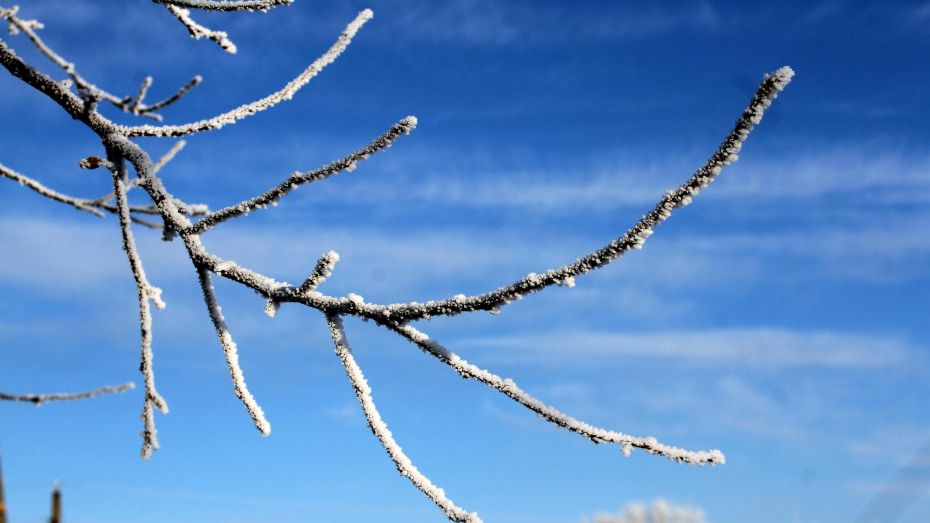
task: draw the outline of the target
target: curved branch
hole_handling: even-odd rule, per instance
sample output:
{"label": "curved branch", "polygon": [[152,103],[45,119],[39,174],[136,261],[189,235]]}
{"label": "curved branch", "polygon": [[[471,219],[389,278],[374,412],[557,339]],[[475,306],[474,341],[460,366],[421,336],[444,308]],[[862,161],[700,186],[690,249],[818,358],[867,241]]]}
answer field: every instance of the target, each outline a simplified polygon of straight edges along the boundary
{"label": "curved branch", "polygon": [[134,389],[136,385],[130,381],[121,385],[115,386],[105,386],[89,391],[73,393],[30,394],[17,395],[0,392],[0,400],[32,403],[38,406],[44,403],[55,401],[66,401],[86,399],[106,394],[122,392]]}
{"label": "curved branch", "polygon": [[348,46],[360,28],[374,16],[370,9],[365,9],[347,26],[332,47],[280,90],[252,103],[246,104],[212,118],[182,125],[154,126],[150,125],[134,126],[117,126],[116,131],[128,137],[151,136],[181,136],[223,127],[268,109],[281,102],[289,100],[304,86],[327,66],[337,59]]}
{"label": "curved branch", "polygon": [[[156,111],[172,104],[176,102],[185,95],[202,82],[202,77],[199,75],[195,75],[191,80],[172,95],[162,100],[151,105],[142,105],[139,110],[141,114],[152,114]],[[158,120],[162,120],[160,116],[156,115]]]}
{"label": "curved branch", "polygon": [[581,435],[595,443],[614,443],[620,445],[624,455],[629,455],[633,448],[639,448],[650,454],[663,456],[673,461],[695,465],[713,465],[725,463],[725,457],[720,450],[691,451],[659,443],[654,437],[637,437],[596,427],[579,420],[552,407],[522,390],[513,380],[499,376],[469,363],[431,339],[424,333],[409,325],[381,324],[387,328],[399,334],[416,345],[423,351],[439,360],[452,368],[463,377],[477,380],[499,391],[527,408],[546,420]]}
{"label": "curved branch", "polygon": [[764,77],[748,106],[737,121],[734,127],[708,161],[677,189],[667,192],[654,208],[646,214],[624,234],[601,248],[585,255],[574,262],[541,274],[531,273],[522,279],[488,293],[469,297],[458,296],[425,304],[397,304],[386,307],[390,317],[396,321],[405,321],[440,315],[451,315],[472,311],[495,311],[506,304],[553,285],[574,285],[574,278],[606,265],[622,256],[631,249],[640,249],[656,227],[668,218],[675,209],[686,206],[719,175],[724,167],[736,161],[743,142],[755,125],[760,122],[765,110],[790,81],[794,74],[790,67],[785,66]]}
{"label": "curved branch", "polygon": [[229,219],[240,216],[274,203],[301,185],[326,179],[343,171],[354,171],[358,162],[368,159],[372,155],[389,148],[398,137],[408,134],[416,127],[417,119],[413,116],[409,116],[394,125],[387,131],[364,147],[343,158],[318,169],[304,173],[296,172],[274,187],[262,194],[211,213],[192,225],[186,232],[199,234]]}
{"label": "curved branch", "polygon": [[381,444],[401,475],[409,479],[414,486],[422,492],[452,521],[464,523],[482,523],[477,513],[470,513],[459,507],[451,500],[445,496],[445,492],[437,486],[414,465],[394,439],[386,424],[381,417],[373,401],[370,387],[362,371],[355,360],[345,335],[341,317],[328,314],[327,319],[336,353],[342,362],[349,380],[365,415],[369,428]]}

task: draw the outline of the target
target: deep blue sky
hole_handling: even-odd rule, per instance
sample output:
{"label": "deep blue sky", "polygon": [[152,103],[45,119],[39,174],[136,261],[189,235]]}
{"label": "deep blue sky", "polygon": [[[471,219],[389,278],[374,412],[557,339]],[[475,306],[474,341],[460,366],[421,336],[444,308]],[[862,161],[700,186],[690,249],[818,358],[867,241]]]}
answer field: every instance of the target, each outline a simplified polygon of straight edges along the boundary
{"label": "deep blue sky", "polygon": [[[321,253],[334,248],[343,258],[324,290],[335,295],[355,292],[377,302],[420,300],[481,291],[572,260],[616,236],[708,157],[741,111],[763,73],[790,64],[798,74],[742,150],[741,159],[695,202],[659,228],[644,250],[579,281],[575,289],[553,289],[509,306],[498,317],[484,314],[429,321],[421,327],[467,359],[509,377],[551,404],[598,425],[691,448],[721,448],[728,464],[705,470],[594,445],[546,424],[500,394],[466,381],[383,330],[347,321],[348,334],[387,423],[414,461],[459,504],[493,522],[571,522],[655,497],[703,508],[709,522],[916,522],[930,520],[930,321],[930,2],[692,2],[666,3],[472,0],[341,2],[301,0],[266,14],[196,14],[199,22],[229,32],[240,54],[229,56],[207,41],[194,42],[163,8],[145,0],[22,0],[21,15],[44,21],[43,37],[97,84],[117,94],[133,94],[146,74],[154,75],[153,101],[200,73],[205,82],[164,116],[174,124],[207,117],[275,91],[323,51],[362,7],[376,12],[345,55],[288,103],[228,128],[194,138],[164,173],[166,185],[183,199],[220,207],[261,191],[295,170],[307,170],[343,156],[410,113],[420,118],[416,132],[348,174],[296,191],[277,207],[228,224],[203,238],[209,249],[282,280],[301,281]],[[319,314],[286,305],[272,321],[259,298],[228,283],[217,286],[250,386],[275,428],[270,438],[260,438],[232,392],[223,358],[181,246],[142,229],[138,236],[151,280],[164,290],[168,308],[155,316],[156,379],[173,412],[157,418],[162,448],[148,463],[138,460],[141,391],[84,402],[41,406],[0,403],[0,442],[11,521],[43,522],[52,479],[64,485],[66,518],[72,522],[430,522],[443,517],[397,473],[365,425]],[[33,392],[82,390],[139,379],[135,293],[115,221],[72,211],[0,179],[0,391]],[[77,169],[78,159],[101,151],[93,136],[51,103],[3,73],[0,79],[0,162],[62,191],[89,197],[108,193],[108,177]],[[39,68],[63,78],[22,36],[1,37]],[[173,142],[147,139],[141,143],[158,155]]]}

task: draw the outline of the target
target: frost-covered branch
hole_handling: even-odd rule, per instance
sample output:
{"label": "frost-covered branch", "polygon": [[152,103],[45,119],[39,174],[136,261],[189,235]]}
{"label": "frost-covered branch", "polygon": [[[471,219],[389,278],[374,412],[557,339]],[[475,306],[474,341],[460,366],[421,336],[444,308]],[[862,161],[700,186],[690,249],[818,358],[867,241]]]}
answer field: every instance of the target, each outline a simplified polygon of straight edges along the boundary
{"label": "frost-covered branch", "polygon": [[370,9],[365,9],[347,26],[332,47],[280,90],[252,103],[243,105],[215,117],[187,124],[159,126],[146,125],[138,126],[117,126],[117,131],[129,137],[150,136],[181,136],[223,127],[270,108],[284,101],[290,100],[296,93],[327,66],[336,60],[348,46],[360,28],[374,16]]}
{"label": "frost-covered branch", "polygon": [[145,391],[142,414],[143,424],[143,442],[141,453],[142,459],[148,459],[153,451],[159,448],[154,417],[154,408],[166,415],[169,410],[167,404],[156,389],[153,365],[152,340],[152,323],[150,301],[160,309],[166,307],[161,298],[161,290],[151,285],[146,276],[136,248],[131,228],[128,205],[124,183],[125,171],[123,160],[119,155],[111,151],[109,155],[112,165],[113,182],[124,250],[127,256],[137,289],[139,308],[141,343],[141,354],[140,371],[142,372]]}
{"label": "frost-covered branch", "polygon": [[313,270],[306,280],[301,285],[297,290],[298,293],[305,294],[315,291],[317,287],[323,283],[331,274],[336,264],[340,258],[339,254],[334,251],[327,251],[317,262]]}
{"label": "frost-covered branch", "polygon": [[[200,234],[220,223],[274,203],[300,185],[354,169],[358,162],[390,146],[397,137],[414,129],[417,119],[408,116],[364,148],[317,170],[294,174],[260,195],[210,214],[203,206],[191,206],[170,194],[158,172],[182,145],[178,144],[155,164],[145,150],[129,138],[180,136],[222,127],[286,101],[342,53],[373,12],[365,9],[352,21],[331,48],[280,90],[259,100],[208,119],[182,125],[120,126],[98,113],[97,104],[102,98],[134,114],[157,106],[143,105],[152,80],[146,78],[135,97],[111,98],[75,73],[74,67],[49,48],[34,33],[40,24],[15,18],[16,9],[0,9],[0,17],[8,20],[14,30],[26,32],[40,51],[70,74],[78,87],[78,97],[66,86],[31,67],[0,41],[0,62],[10,73],[54,100],[70,115],[96,133],[107,151],[107,160],[89,156],[81,165],[88,168],[106,167],[113,175],[113,193],[92,201],[65,196],[8,169],[0,168],[0,173],[49,198],[88,212],[110,211],[118,214],[123,244],[137,288],[141,336],[141,367],[145,388],[142,456],[146,458],[158,447],[153,409],[168,410],[155,385],[152,358],[151,303],[161,307],[160,292],[147,281],[131,230],[133,213],[159,215],[166,233],[178,234],[198,275],[207,308],[224,352],[236,395],[242,401],[260,432],[267,435],[271,428],[245,384],[236,347],[216,300],[212,279],[213,274],[248,287],[267,300],[266,311],[272,317],[281,303],[298,303],[324,313],[338,354],[372,431],[400,471],[453,521],[480,521],[477,516],[458,507],[411,463],[394,440],[372,401],[370,389],[347,344],[341,318],[348,316],[371,320],[397,334],[467,378],[474,379],[502,393],[552,423],[597,443],[616,443],[626,455],[636,448],[682,463],[712,465],[726,462],[721,451],[690,451],[659,443],[655,438],[633,436],[593,426],[549,406],[520,388],[515,382],[471,364],[434,341],[409,323],[441,315],[453,315],[473,311],[496,311],[508,303],[554,285],[573,286],[576,278],[642,247],[655,228],[679,208],[685,206],[717,177],[723,168],[736,160],[744,140],[780,91],[790,82],[794,72],[787,66],[765,76],[746,109],[710,159],[680,186],[668,192],[622,236],[564,266],[529,275],[493,291],[469,297],[461,294],[439,301],[400,303],[389,305],[370,303],[354,292],[342,297],[329,296],[316,290],[332,271],[339,257],[332,250],[320,258],[305,282],[295,287],[216,255],[204,246]],[[154,0],[179,16],[191,32],[216,33],[190,20],[187,9],[224,10],[264,9],[288,3],[284,0]],[[151,199],[151,205],[129,206],[126,192],[136,185]],[[128,181],[126,166],[131,165],[138,178]],[[199,76],[178,93],[177,99],[199,81]],[[193,224],[190,216],[204,214],[201,220]]]}
{"label": "frost-covered branch", "polygon": [[204,300],[224,353],[236,396],[242,402],[252,419],[256,427],[263,436],[268,436],[271,432],[271,426],[265,417],[264,412],[248,389],[239,362],[237,345],[227,327],[220,307],[217,302],[210,272],[199,266],[197,272],[200,285],[204,295]]}
{"label": "frost-covered branch", "polygon": [[191,37],[197,40],[204,38],[214,42],[225,51],[231,54],[235,54],[237,50],[235,43],[230,40],[226,32],[210,29],[200,24],[191,18],[189,10],[170,3],[166,3],[166,7],[173,16],[186,27]]}
{"label": "frost-covered branch", "polygon": [[66,72],[78,90],[93,94],[97,98],[105,100],[121,110],[131,114],[145,116],[159,121],[163,118],[155,112],[177,101],[200,82],[201,78],[197,76],[173,95],[160,102],[149,106],[141,103],[152,81],[151,77],[147,77],[136,97],[119,97],[100,88],[86,79],[78,73],[74,64],[68,61],[56,52],[39,37],[35,31],[44,27],[41,23],[35,20],[25,20],[17,17],[19,6],[8,8],[0,7],[0,19],[6,19],[9,24],[11,33],[23,32],[41,53]]}
{"label": "frost-covered branch", "polygon": [[153,0],[154,2],[164,4],[170,6],[174,6],[204,10],[223,11],[266,11],[272,8],[291,4],[295,0]]}
{"label": "frost-covered branch", "polygon": [[[69,196],[49,188],[41,183],[6,166],[0,164],[0,176],[10,179],[46,198],[71,206],[78,210],[90,213],[99,217],[104,217],[103,211],[116,214],[118,210],[116,206],[100,199],[93,200]],[[160,228],[160,226],[140,218],[136,214],[158,215],[158,210],[151,206],[140,206],[128,206],[131,214],[130,219],[134,222],[150,228]],[[203,214],[205,210],[198,207],[193,207],[194,215]],[[107,199],[111,199],[115,196],[111,194]]]}
{"label": "frost-covered branch", "polygon": [[[157,175],[159,171],[165,167],[186,145],[185,140],[180,140],[173,145],[158,161],[153,164],[151,171],[151,175]],[[142,180],[142,177],[136,177],[127,182],[125,187],[128,194],[133,188],[138,187]],[[115,197],[115,193],[111,192],[95,200],[93,202],[103,204],[111,200]],[[192,212],[193,215],[206,213],[205,207],[201,204],[195,204],[196,210],[201,212]],[[158,214],[158,210],[152,206],[153,214]]]}
{"label": "frost-covered branch", "polygon": [[279,200],[293,190],[304,184],[322,180],[345,171],[355,171],[358,162],[368,159],[372,155],[389,148],[398,137],[410,133],[416,127],[417,121],[416,117],[409,116],[394,125],[390,129],[367,145],[343,158],[318,169],[306,172],[296,172],[274,187],[262,194],[209,214],[193,225],[188,231],[194,233],[201,233],[226,220],[249,213],[258,209],[263,209]]}
{"label": "frost-covered branch", "polygon": [[104,213],[98,209],[99,205],[95,202],[90,200],[72,197],[58,192],[47,187],[39,182],[17,172],[1,164],[0,165],[0,175],[15,181],[21,185],[28,188],[45,197],[71,206],[79,210],[91,213],[99,217],[104,217]]}
{"label": "frost-covered branch", "polygon": [[676,462],[697,465],[713,465],[725,463],[725,456],[718,450],[691,451],[659,443],[654,437],[637,437],[596,427],[561,412],[522,390],[513,380],[501,377],[468,362],[430,338],[424,333],[409,325],[386,324],[387,328],[399,334],[419,347],[424,352],[436,358],[453,369],[463,377],[477,380],[501,392],[548,421],[585,437],[595,443],[614,443],[620,446],[624,454],[628,456],[635,447],[651,454],[663,456]]}
{"label": "frost-covered branch", "polygon": [[653,233],[654,228],[667,219],[675,209],[689,205],[693,199],[718,176],[724,167],[736,161],[743,143],[755,125],[760,122],[765,110],[791,80],[794,74],[790,67],[785,66],[765,76],[747,107],[736,122],[734,127],[708,161],[678,188],[668,191],[653,209],[647,213],[624,234],[599,249],[585,255],[574,262],[539,274],[531,273],[522,279],[491,292],[469,297],[459,295],[445,300],[429,302],[425,304],[396,304],[386,308],[397,322],[441,315],[451,315],[471,311],[495,311],[506,304],[553,285],[574,286],[575,278],[606,265],[622,256],[631,249],[641,249],[646,241]]}
{"label": "frost-covered branch", "polygon": [[0,400],[32,403],[38,406],[44,403],[56,401],[65,401],[85,399],[107,394],[122,392],[134,389],[135,383],[128,382],[121,385],[115,386],[106,386],[96,389],[84,392],[70,393],[30,394],[17,395],[0,392]]}
{"label": "frost-covered branch", "polygon": [[445,495],[443,490],[435,485],[414,465],[394,439],[392,434],[383,420],[372,399],[370,386],[354,358],[346,337],[341,317],[329,314],[327,319],[336,353],[342,362],[349,380],[365,415],[369,427],[394,463],[400,474],[408,479],[435,504],[450,520],[465,523],[478,523],[482,521],[475,512],[470,513],[459,507]]}

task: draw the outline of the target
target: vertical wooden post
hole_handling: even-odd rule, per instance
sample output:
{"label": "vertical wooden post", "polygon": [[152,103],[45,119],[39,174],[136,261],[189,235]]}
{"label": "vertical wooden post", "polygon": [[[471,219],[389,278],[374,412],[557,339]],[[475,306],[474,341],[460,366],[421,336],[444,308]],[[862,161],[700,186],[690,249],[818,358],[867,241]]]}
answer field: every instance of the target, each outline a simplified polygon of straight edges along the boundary
{"label": "vertical wooden post", "polygon": [[0,523],[7,523],[5,501],[3,487],[2,464],[2,460],[0,460]]}
{"label": "vertical wooden post", "polygon": [[61,523],[61,495],[59,485],[57,481],[53,485],[51,513],[50,523]]}

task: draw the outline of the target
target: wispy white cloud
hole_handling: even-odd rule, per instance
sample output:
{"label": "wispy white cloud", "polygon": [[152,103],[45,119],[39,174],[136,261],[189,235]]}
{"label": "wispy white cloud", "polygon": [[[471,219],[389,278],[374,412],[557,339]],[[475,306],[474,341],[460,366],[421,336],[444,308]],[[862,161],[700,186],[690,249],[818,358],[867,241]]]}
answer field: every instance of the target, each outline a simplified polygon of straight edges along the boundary
{"label": "wispy white cloud", "polygon": [[704,523],[705,515],[703,510],[695,506],[671,504],[661,499],[657,499],[650,504],[631,502],[615,513],[602,512],[597,514],[591,519],[583,519],[582,523]]}
{"label": "wispy white cloud", "polygon": [[546,364],[573,364],[597,366],[617,364],[631,357],[669,359],[689,363],[736,366],[815,367],[859,369],[880,369],[903,364],[915,349],[907,341],[872,335],[826,331],[798,331],[779,328],[758,328],[754,329],[729,329],[656,332],[652,333],[568,332],[564,331],[458,339],[455,345],[497,351],[494,357]]}
{"label": "wispy white cloud", "polygon": [[[346,181],[351,191],[322,186],[316,189],[324,193],[326,198],[358,203],[421,202],[430,204],[546,211],[579,208],[604,210],[654,204],[667,189],[683,180],[699,166],[682,155],[661,155],[651,160],[644,160],[641,153],[617,151],[561,165],[542,166],[529,151],[517,158],[488,158],[486,153],[475,154],[434,151],[428,156],[415,157],[408,155],[404,166],[386,159],[392,174]],[[747,153],[741,162],[723,174],[721,178],[701,199],[751,198],[760,203],[783,203],[838,196],[868,197],[871,202],[889,204],[926,203],[930,197],[930,155],[907,155],[879,144],[848,144],[821,150],[803,148],[776,156]],[[457,158],[455,171],[450,172],[449,163],[438,159]],[[512,166],[504,171],[494,163]],[[385,164],[372,166],[379,170]]]}
{"label": "wispy white cloud", "polygon": [[471,0],[466,2],[435,4],[427,2],[407,2],[403,9],[402,26],[409,28],[406,36],[449,43],[491,45],[533,44],[573,41],[619,40],[661,35],[676,31],[697,31],[704,32],[717,30],[723,24],[723,16],[707,1],[692,2],[682,7],[645,6],[634,3],[608,10],[588,8],[582,5],[575,6],[570,10],[540,3],[496,2],[489,0]]}

